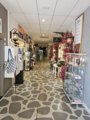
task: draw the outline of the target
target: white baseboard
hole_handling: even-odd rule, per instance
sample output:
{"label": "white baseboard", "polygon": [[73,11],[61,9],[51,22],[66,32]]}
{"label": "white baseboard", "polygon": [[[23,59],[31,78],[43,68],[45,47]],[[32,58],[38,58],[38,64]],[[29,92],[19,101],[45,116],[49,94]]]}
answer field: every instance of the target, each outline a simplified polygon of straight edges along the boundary
{"label": "white baseboard", "polygon": [[84,102],[83,105],[89,114],[90,114],[90,110],[86,104]]}

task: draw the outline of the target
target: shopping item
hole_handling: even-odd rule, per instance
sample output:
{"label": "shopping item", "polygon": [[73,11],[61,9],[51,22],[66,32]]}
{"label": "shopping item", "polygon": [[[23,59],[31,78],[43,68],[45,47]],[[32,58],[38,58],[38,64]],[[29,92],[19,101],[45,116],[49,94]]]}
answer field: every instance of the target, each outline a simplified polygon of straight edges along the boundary
{"label": "shopping item", "polygon": [[18,52],[18,62],[22,62],[22,55],[19,47]]}
{"label": "shopping item", "polygon": [[[7,72],[8,73],[12,73],[13,72],[14,73],[16,69],[16,64],[15,60],[12,55],[11,49],[8,49],[8,58],[6,62],[5,63],[5,69]],[[9,57],[9,55],[11,57],[11,61]]]}

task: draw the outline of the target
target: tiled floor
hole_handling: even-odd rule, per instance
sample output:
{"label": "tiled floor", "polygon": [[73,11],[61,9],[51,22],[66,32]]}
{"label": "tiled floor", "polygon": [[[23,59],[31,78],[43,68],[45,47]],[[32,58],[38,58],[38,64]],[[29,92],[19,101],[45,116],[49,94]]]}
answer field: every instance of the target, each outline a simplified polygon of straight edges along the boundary
{"label": "tiled floor", "polygon": [[0,102],[0,120],[90,120],[90,116],[86,111],[83,106],[79,105],[70,105],[69,101],[68,100],[63,91],[62,86],[62,82],[59,78],[55,79],[54,78],[54,77],[51,70],[49,68],[50,64],[46,61],[41,61],[36,64],[34,69],[28,72],[24,72],[24,78],[25,80],[23,85],[17,85],[16,90],[16,95],[15,93],[15,89],[14,84],[11,88],[2,99]]}

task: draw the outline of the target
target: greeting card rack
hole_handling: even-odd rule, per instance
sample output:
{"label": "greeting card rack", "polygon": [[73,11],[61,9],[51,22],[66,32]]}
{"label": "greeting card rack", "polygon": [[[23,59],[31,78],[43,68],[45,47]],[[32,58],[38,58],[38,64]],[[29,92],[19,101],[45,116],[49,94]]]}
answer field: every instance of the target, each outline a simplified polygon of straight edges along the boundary
{"label": "greeting card rack", "polygon": [[64,91],[69,100],[71,104],[82,104],[83,102],[83,97],[84,81],[85,73],[86,57],[88,55],[84,54],[71,53],[67,53],[66,56],[65,72],[64,88]]}

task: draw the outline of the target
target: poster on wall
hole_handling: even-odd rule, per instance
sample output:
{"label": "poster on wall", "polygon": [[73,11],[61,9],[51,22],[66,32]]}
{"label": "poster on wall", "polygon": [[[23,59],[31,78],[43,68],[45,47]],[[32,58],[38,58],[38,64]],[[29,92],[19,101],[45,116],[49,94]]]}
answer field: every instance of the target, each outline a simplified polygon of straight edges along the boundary
{"label": "poster on wall", "polygon": [[84,16],[84,12],[80,17],[76,19],[76,24],[75,22],[76,26],[76,36],[74,48],[74,52],[77,53],[81,53],[82,42],[83,28],[83,24]]}
{"label": "poster on wall", "polygon": [[18,38],[19,36],[22,40],[23,38],[23,30],[21,26],[19,24],[18,26]]}
{"label": "poster on wall", "polygon": [[0,17],[0,33],[2,33],[2,19]]}
{"label": "poster on wall", "polygon": [[18,37],[26,41],[26,33],[20,25],[18,25]]}

